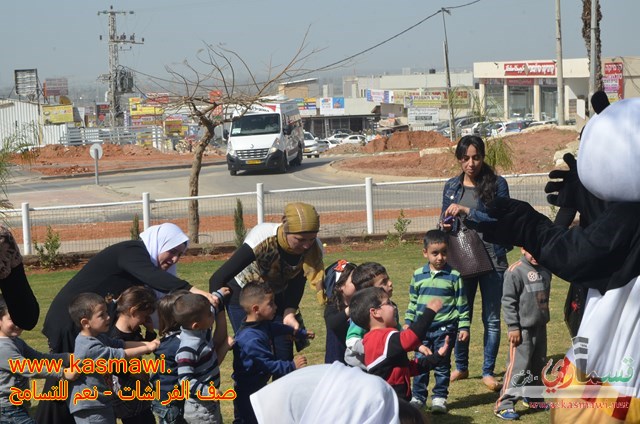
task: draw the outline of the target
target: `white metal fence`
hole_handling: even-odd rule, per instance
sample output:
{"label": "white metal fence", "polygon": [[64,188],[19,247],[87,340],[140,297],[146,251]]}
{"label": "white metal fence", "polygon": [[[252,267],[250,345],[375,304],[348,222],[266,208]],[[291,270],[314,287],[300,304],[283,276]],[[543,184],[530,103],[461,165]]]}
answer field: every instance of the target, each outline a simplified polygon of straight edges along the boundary
{"label": "white metal fence", "polygon": [[[138,215],[142,229],[168,220],[187,230],[188,205],[190,200],[198,200],[200,220],[200,245],[212,245],[232,242],[235,238],[233,216],[238,199],[243,204],[245,227],[250,228],[260,222],[280,222],[284,205],[289,202],[300,201],[313,204],[321,215],[320,237],[351,237],[395,232],[393,227],[402,212],[411,222],[408,228],[409,232],[423,232],[436,226],[442,203],[442,191],[445,179],[376,183],[369,177],[359,184],[313,187],[296,189],[269,190],[260,182],[255,191],[229,194],[161,199],[153,199],[151,193],[144,193],[140,200],[112,203],[43,207],[32,207],[25,202],[20,209],[5,211],[5,220],[13,229],[17,240],[24,244],[23,253],[32,255],[34,241],[41,244],[45,241],[48,226],[60,236],[62,253],[83,252],[100,250],[114,243],[130,239],[134,216]],[[546,174],[507,176],[511,197],[527,201],[543,213],[549,214],[550,210],[542,189],[546,180]]]}

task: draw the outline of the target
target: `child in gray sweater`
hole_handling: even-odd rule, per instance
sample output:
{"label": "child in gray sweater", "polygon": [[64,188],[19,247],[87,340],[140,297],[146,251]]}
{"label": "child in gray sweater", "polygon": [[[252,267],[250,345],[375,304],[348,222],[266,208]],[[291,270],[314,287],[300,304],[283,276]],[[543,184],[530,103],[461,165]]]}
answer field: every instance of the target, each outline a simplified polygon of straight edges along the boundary
{"label": "child in gray sweater", "polygon": [[549,300],[551,273],[539,264],[525,249],[521,249],[522,257],[508,268],[504,276],[502,304],[504,320],[508,328],[508,335],[510,346],[503,386],[500,397],[496,403],[495,414],[500,418],[506,420],[517,420],[519,416],[514,409],[515,404],[521,397],[526,406],[528,399],[522,396],[522,386],[540,381],[541,372],[546,360],[547,339],[546,330],[546,325],[549,321]]}
{"label": "child in gray sweater", "polygon": [[[79,375],[71,370],[64,371],[64,367],[69,367],[69,354],[44,354],[35,350],[28,345],[19,337],[23,330],[14,323],[10,315],[4,298],[0,294],[0,422],[18,422],[27,424],[37,422],[28,415],[30,404],[28,399],[32,399],[33,388],[30,384],[30,378],[39,377],[56,377],[62,380],[73,380]],[[66,382],[61,382],[57,387],[66,387]],[[29,361],[35,366],[26,365]],[[51,366],[44,365],[46,360]],[[32,393],[25,397],[26,392]]]}

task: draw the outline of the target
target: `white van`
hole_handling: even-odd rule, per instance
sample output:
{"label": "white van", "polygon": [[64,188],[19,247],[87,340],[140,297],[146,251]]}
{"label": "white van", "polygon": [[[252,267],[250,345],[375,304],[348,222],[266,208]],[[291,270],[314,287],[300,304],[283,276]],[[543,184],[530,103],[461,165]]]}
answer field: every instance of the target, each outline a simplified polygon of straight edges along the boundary
{"label": "white van", "polygon": [[285,174],[290,166],[296,166],[301,165],[303,156],[304,140],[302,123],[297,104],[294,100],[262,103],[254,105],[245,113],[233,118],[227,141],[227,163],[230,174],[234,176],[241,170],[254,170],[275,169]]}

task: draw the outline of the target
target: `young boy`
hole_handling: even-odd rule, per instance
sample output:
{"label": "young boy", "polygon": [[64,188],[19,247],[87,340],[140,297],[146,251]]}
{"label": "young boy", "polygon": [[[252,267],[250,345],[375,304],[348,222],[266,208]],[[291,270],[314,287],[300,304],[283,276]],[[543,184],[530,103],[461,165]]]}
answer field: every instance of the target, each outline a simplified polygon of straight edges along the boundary
{"label": "young boy", "polygon": [[[97,364],[96,360],[126,359],[143,355],[154,351],[158,345],[158,340],[146,342],[125,342],[107,337],[104,333],[108,333],[110,326],[110,318],[107,312],[107,305],[104,298],[94,293],[81,293],[73,299],[69,307],[69,313],[72,319],[80,328],[80,332],[75,340],[74,357],[84,365],[87,359]],[[94,423],[116,423],[116,418],[110,400],[114,394],[108,394],[113,390],[112,383],[112,375],[97,372],[93,373],[81,374],[71,387],[68,400],[70,410],[77,424]],[[97,394],[96,398],[92,397],[86,398],[84,393]]]}
{"label": "young boy", "polygon": [[[393,284],[384,266],[376,262],[366,262],[356,267],[352,273],[352,283],[357,291],[370,287],[382,287],[386,292],[390,298],[393,293]],[[364,362],[364,349],[362,340],[367,330],[355,324],[352,319],[348,329],[345,342],[346,348],[344,357],[345,363],[351,366],[366,369]]]}
{"label": "young boy", "polygon": [[[453,340],[457,339],[464,342],[469,339],[469,309],[460,274],[449,266],[447,262],[447,236],[442,230],[431,230],[426,233],[423,241],[424,245],[422,252],[428,263],[414,272],[409,286],[409,304],[405,316],[405,328],[412,324],[424,311],[428,302],[437,297],[442,300],[443,308],[435,316],[427,332],[422,344],[432,351],[440,349],[444,344],[447,337]],[[435,384],[432,391],[432,403],[431,412],[436,413],[447,413],[446,401],[448,394],[451,366],[448,354],[441,364],[434,367]],[[413,382],[411,403],[421,408],[425,405],[427,397],[427,387],[429,383],[429,372],[415,377]],[[423,357],[422,353],[417,352],[416,357]]]}
{"label": "young boy", "polygon": [[69,367],[69,354],[44,354],[34,350],[19,337],[23,330],[12,321],[4,298],[0,294],[0,422],[18,422],[28,424],[36,424],[35,420],[31,419],[27,413],[31,402],[25,401],[18,405],[11,402],[17,400],[12,394],[12,388],[18,389],[22,392],[31,390],[30,383],[30,378],[37,377],[52,377],[69,380],[77,378],[77,373],[72,371],[48,372],[44,369],[40,372],[32,372],[26,369],[16,372],[11,369],[9,361],[25,361],[62,360],[63,367]]}
{"label": "young boy", "polygon": [[409,360],[407,352],[417,349],[420,345],[435,315],[442,308],[442,302],[436,298],[431,300],[423,314],[405,330],[397,331],[396,309],[390,301],[387,293],[383,288],[373,287],[356,292],[351,300],[350,307],[352,320],[358,325],[368,330],[363,339],[365,364],[369,373],[380,376],[390,384],[400,398],[408,401],[411,397],[410,377],[428,371],[430,367],[438,364],[442,361],[449,348],[449,338],[436,353],[419,359]]}
{"label": "young boy", "polygon": [[522,396],[523,379],[530,375],[539,379],[546,360],[546,350],[547,344],[546,325],[549,321],[549,301],[551,273],[539,264],[523,247],[520,259],[509,267],[504,276],[502,304],[504,321],[508,328],[508,335],[510,346],[503,386],[500,397],[496,403],[495,415],[504,420],[517,420],[519,416],[514,409],[515,403],[522,397],[524,404],[527,399]]}
{"label": "young boy", "polygon": [[265,386],[272,375],[285,375],[308,364],[305,356],[296,356],[293,361],[277,360],[273,350],[272,340],[273,336],[293,335],[298,339],[314,339],[314,332],[302,329],[295,332],[293,328],[283,324],[272,321],[276,313],[273,291],[268,284],[250,282],[243,287],[240,296],[240,303],[246,313],[246,319],[242,324],[235,338],[233,367],[236,396],[234,403],[235,424],[258,423],[250,402],[250,395],[256,392]]}
{"label": "young boy", "polygon": [[[173,309],[175,320],[181,325],[180,345],[175,357],[178,367],[178,374],[180,381],[186,380],[189,384],[190,394],[184,405],[184,420],[189,423],[223,423],[218,400],[199,399],[199,395],[205,397],[211,394],[211,385],[218,391],[220,384],[220,377],[219,364],[224,358],[230,347],[227,341],[227,329],[226,318],[222,308],[218,311],[212,307],[207,298],[200,294],[188,293],[176,299]],[[216,325],[215,332],[210,331],[215,321]]]}

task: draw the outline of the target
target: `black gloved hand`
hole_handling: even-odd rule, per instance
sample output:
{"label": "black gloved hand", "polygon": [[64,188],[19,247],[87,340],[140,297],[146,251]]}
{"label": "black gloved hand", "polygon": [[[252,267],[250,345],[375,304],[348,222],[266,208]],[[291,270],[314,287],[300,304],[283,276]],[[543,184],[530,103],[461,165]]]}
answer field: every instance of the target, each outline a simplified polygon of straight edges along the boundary
{"label": "black gloved hand", "polygon": [[572,154],[568,153],[563,156],[563,159],[570,169],[566,170],[554,170],[549,173],[549,178],[562,181],[551,181],[546,184],[544,191],[548,194],[547,199],[550,204],[561,207],[575,209],[581,214],[581,225],[586,225],[590,222],[593,222],[597,217],[606,207],[606,203],[593,195],[583,186],[578,176],[576,160]]}
{"label": "black gloved hand", "polygon": [[562,157],[569,168],[568,170],[554,170],[549,173],[549,178],[562,181],[551,181],[547,183],[544,189],[545,193],[548,193],[547,199],[550,204],[560,207],[565,207],[577,209],[577,203],[576,196],[583,195],[582,191],[587,191],[582,185],[578,177],[576,159],[572,154],[567,153]]}
{"label": "black gloved hand", "polygon": [[481,232],[485,241],[502,245],[509,245],[524,246],[528,242],[530,243],[536,239],[536,228],[539,222],[547,218],[535,210],[532,206],[525,202],[513,199],[505,198],[496,198],[487,205],[487,211],[490,217],[496,221],[477,222],[466,220],[465,224],[469,227]]}

